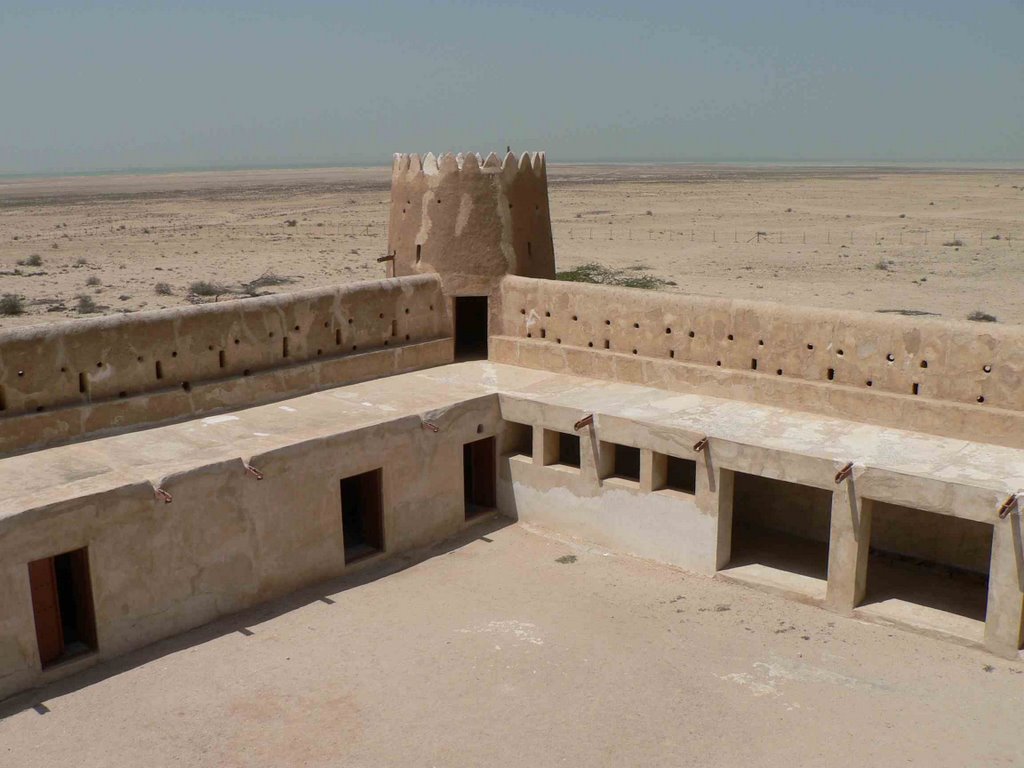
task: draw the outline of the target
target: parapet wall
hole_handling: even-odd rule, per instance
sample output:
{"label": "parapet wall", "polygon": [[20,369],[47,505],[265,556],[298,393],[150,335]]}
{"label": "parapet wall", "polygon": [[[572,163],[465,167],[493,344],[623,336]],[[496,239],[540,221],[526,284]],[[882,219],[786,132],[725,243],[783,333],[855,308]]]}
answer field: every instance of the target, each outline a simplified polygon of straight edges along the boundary
{"label": "parapet wall", "polygon": [[554,278],[554,257],[547,189],[546,166],[544,153],[524,153],[518,158],[509,152],[502,161],[493,153],[483,160],[476,154],[442,154],[438,159],[431,152],[424,156],[403,154],[394,156],[388,235],[388,253],[392,258],[389,274],[408,275],[438,272],[447,295],[487,295],[505,274],[545,278]]}
{"label": "parapet wall", "polygon": [[0,335],[0,454],[50,445],[87,435],[135,425],[159,423],[230,407],[241,407],[340,384],[448,362],[452,359],[450,314],[437,276],[423,275],[220,303],[16,329]]}
{"label": "parapet wall", "polygon": [[1024,329],[991,325],[884,317],[873,314],[704,297],[511,277],[501,283],[500,302],[493,319],[491,353],[494,361],[690,391],[829,414],[872,423],[1018,447],[1024,445]]}

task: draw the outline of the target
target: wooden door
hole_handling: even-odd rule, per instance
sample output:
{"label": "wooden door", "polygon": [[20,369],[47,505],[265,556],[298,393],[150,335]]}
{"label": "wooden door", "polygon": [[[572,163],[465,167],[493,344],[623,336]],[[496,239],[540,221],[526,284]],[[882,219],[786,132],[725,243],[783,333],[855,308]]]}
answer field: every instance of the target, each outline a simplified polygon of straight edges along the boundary
{"label": "wooden door", "polygon": [[58,658],[63,653],[64,645],[56,576],[53,558],[45,558],[28,564],[32,601],[40,659],[43,666]]}

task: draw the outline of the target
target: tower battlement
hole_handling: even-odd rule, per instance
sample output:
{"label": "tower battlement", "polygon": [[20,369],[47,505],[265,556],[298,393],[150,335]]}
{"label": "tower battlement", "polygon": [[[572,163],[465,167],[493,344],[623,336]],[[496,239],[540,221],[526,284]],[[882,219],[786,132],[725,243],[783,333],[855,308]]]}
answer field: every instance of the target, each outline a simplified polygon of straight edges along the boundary
{"label": "tower battlement", "polygon": [[388,236],[389,276],[439,273],[447,295],[481,295],[490,293],[504,275],[554,278],[554,260],[544,152],[507,154],[501,160],[495,152],[483,157],[475,153],[395,154],[393,161],[392,186]]}

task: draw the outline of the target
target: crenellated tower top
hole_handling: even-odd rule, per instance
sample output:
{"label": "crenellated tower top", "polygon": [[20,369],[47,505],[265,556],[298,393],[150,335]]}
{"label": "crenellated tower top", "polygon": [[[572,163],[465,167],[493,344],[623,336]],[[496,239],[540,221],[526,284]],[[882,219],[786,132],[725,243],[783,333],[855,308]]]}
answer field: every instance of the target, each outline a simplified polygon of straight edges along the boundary
{"label": "crenellated tower top", "polygon": [[394,156],[388,237],[389,275],[400,276],[434,272],[440,275],[445,292],[450,295],[488,295],[500,278],[508,274],[546,278],[554,278],[554,259],[547,188],[546,165],[544,153],[524,153],[518,158],[510,152],[501,160],[494,152],[482,159],[478,154],[398,154]]}

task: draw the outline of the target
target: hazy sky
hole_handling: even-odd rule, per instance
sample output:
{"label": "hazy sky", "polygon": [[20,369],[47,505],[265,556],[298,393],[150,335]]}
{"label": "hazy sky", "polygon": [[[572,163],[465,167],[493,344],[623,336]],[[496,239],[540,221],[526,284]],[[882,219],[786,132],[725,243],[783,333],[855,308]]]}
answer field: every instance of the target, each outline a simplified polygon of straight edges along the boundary
{"label": "hazy sky", "polygon": [[132,168],[300,164],[387,163],[393,151],[547,149],[550,160],[1024,160],[1024,0],[773,0],[634,2],[531,0],[492,2],[186,2],[88,3],[0,0],[0,173],[53,172]]}

